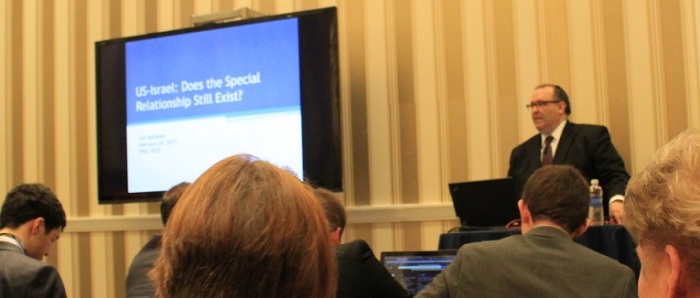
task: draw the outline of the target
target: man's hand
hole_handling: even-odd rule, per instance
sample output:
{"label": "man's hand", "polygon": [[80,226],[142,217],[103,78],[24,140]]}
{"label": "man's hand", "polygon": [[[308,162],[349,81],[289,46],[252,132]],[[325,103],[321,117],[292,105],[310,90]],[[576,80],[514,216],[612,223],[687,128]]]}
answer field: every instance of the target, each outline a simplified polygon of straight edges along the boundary
{"label": "man's hand", "polygon": [[609,208],[610,222],[614,224],[622,224],[624,219],[624,205],[623,201],[615,201],[611,203],[610,202]]}

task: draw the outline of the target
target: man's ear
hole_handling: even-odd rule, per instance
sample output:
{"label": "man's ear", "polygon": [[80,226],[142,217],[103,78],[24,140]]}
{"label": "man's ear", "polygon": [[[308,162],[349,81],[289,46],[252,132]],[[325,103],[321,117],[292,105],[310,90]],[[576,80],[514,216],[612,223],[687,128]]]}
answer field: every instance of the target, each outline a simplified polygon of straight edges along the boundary
{"label": "man's ear", "polygon": [[525,234],[529,232],[529,231],[533,226],[533,220],[530,212],[526,204],[522,198],[518,202],[518,208],[520,213],[521,221],[521,234]]}
{"label": "man's ear", "polygon": [[669,263],[670,269],[670,274],[666,277],[667,279],[668,293],[669,297],[677,297],[683,289],[682,288],[682,283],[687,283],[689,280],[684,279],[682,273],[683,269],[677,249],[673,245],[667,244],[664,249],[665,257]]}
{"label": "man's ear", "polygon": [[591,221],[588,219],[586,219],[583,225],[582,225],[575,229],[572,236],[574,237],[572,238],[576,238],[580,236],[585,233],[585,232],[590,226]]}
{"label": "man's ear", "polygon": [[30,234],[44,233],[45,227],[45,221],[43,217],[39,217],[37,218],[33,219],[30,227]]}
{"label": "man's ear", "polygon": [[561,114],[566,114],[566,109],[567,105],[566,102],[563,101],[559,101],[558,104],[558,109]]}
{"label": "man's ear", "polygon": [[521,223],[524,224],[530,224],[532,223],[532,219],[528,208],[523,199],[518,200],[518,208],[520,213],[521,219]]}
{"label": "man's ear", "polygon": [[331,231],[330,239],[331,237],[331,242],[336,246],[340,245],[341,241],[342,229],[341,227],[338,227]]}

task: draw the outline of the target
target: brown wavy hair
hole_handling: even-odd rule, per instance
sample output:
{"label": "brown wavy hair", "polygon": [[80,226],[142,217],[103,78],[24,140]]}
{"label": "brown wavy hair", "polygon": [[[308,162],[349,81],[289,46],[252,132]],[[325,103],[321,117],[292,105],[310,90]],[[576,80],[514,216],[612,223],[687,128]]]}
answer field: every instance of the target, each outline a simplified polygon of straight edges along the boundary
{"label": "brown wavy hair", "polygon": [[227,158],[215,164],[191,185],[174,208],[164,231],[161,254],[150,274],[153,279],[158,297],[334,297],[336,285],[334,249],[327,234],[327,223],[323,211],[317,202],[313,190],[290,173],[251,155],[239,154]]}

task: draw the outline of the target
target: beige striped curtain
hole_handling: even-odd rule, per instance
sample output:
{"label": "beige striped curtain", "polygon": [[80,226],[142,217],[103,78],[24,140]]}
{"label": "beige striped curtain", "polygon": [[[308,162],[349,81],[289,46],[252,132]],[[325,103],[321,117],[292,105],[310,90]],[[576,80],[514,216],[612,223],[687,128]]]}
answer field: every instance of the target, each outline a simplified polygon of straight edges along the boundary
{"label": "beige striped curtain", "polygon": [[571,95],[573,122],[607,125],[630,173],[638,171],[659,146],[687,127],[700,127],[699,67],[698,54],[700,3],[694,0],[241,0],[0,0],[0,192],[5,193],[17,183],[44,182],[56,192],[69,215],[68,227],[47,262],[57,266],[71,297],[123,297],[126,271],[132,258],[153,233],[160,232],[157,203],[97,205],[94,41],[189,27],[191,16],[247,7],[270,15],[337,5],[339,21],[345,188],[343,195],[351,220],[344,240],[362,238],[370,242],[376,253],[391,250],[436,250],[439,235],[457,225],[447,190],[448,182],[505,177],[511,148],[536,133],[525,107],[534,86],[545,81],[561,85]]}

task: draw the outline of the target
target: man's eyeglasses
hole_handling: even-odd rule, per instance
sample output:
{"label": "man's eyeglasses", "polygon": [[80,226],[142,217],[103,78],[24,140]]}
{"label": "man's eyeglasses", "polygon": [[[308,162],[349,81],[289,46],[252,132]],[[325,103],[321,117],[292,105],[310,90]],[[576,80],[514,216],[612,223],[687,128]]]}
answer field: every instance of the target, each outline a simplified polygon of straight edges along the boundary
{"label": "man's eyeglasses", "polygon": [[537,101],[526,105],[526,108],[532,110],[530,109],[536,108],[540,108],[548,104],[561,102],[559,101],[561,100],[551,100],[547,101]]}

